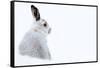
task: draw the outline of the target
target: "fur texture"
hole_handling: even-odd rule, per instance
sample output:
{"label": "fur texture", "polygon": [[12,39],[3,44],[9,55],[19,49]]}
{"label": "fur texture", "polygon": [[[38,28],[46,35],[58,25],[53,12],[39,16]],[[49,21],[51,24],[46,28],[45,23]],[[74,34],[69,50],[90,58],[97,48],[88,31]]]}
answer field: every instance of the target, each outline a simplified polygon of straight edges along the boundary
{"label": "fur texture", "polygon": [[36,58],[45,59],[51,59],[51,58],[48,47],[47,46],[47,42],[46,37],[50,32],[51,29],[50,28],[48,24],[45,20],[40,18],[40,15],[38,10],[35,6],[31,5],[31,9],[33,17],[36,19],[33,24],[32,28],[28,31],[21,42],[19,46],[19,53],[24,56],[25,55]]}

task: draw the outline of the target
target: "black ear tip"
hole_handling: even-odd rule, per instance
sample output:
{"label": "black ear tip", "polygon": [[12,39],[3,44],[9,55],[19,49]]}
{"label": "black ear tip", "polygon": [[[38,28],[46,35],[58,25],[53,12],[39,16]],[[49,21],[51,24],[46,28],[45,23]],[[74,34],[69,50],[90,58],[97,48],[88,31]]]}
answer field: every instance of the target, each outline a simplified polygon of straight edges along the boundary
{"label": "black ear tip", "polygon": [[31,5],[31,8],[35,8],[35,9],[37,8],[33,5]]}
{"label": "black ear tip", "polygon": [[31,5],[31,8],[35,6]]}

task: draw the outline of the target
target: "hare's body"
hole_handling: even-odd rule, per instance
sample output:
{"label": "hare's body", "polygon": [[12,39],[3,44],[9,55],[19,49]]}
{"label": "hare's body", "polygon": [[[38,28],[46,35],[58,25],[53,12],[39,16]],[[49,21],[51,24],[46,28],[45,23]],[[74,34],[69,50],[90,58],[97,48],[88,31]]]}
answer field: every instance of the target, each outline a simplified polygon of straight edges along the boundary
{"label": "hare's body", "polygon": [[41,19],[38,9],[34,6],[32,4],[31,7],[32,14],[35,19],[35,20],[32,27],[25,35],[19,46],[19,53],[24,56],[25,55],[36,58],[46,59],[50,59],[51,58],[48,47],[47,46],[47,42],[46,37],[50,32],[50,28],[47,22],[43,19]]}
{"label": "hare's body", "polygon": [[44,36],[40,33],[36,32],[32,30],[28,31],[30,32],[27,32],[25,36],[20,45],[19,50],[20,48],[20,53],[23,55],[27,55],[31,57],[35,57],[45,59],[50,59],[50,55],[49,50],[47,46],[47,42]]}

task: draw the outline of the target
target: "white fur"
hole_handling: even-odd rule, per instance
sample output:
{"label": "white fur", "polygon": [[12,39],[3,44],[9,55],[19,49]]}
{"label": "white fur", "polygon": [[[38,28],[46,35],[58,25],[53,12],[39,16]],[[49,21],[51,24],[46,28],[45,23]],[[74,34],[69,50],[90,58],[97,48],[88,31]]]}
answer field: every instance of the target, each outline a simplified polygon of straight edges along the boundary
{"label": "white fur", "polygon": [[34,23],[32,28],[27,32],[20,44],[19,49],[20,54],[24,56],[25,55],[36,58],[45,59],[51,59],[51,58],[48,47],[47,46],[47,42],[46,37],[48,34],[48,30],[50,29],[49,24],[46,28],[42,26],[42,23],[46,21],[42,19],[38,20],[40,21],[35,21],[35,23]]}

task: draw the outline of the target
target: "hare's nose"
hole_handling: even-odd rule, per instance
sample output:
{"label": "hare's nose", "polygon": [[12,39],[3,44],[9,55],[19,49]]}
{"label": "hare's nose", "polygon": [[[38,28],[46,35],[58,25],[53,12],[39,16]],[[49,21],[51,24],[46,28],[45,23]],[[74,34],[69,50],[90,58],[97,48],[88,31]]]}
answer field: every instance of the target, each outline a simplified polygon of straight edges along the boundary
{"label": "hare's nose", "polygon": [[51,32],[51,28],[49,28],[48,33],[49,35]]}

